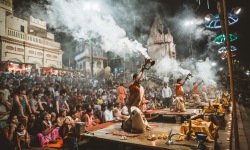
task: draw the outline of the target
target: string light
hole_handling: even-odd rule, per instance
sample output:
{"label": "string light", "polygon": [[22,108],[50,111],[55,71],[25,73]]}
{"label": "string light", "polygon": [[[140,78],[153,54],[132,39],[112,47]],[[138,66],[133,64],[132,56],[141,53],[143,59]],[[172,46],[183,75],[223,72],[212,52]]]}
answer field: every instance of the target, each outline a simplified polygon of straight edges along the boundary
{"label": "string light", "polygon": [[[220,53],[226,53],[227,52],[227,48],[225,46],[221,47],[218,51]],[[238,49],[234,46],[230,46],[230,48],[232,52],[237,50]]]}
{"label": "string light", "polygon": [[[221,54],[221,58],[223,59],[227,58],[228,54],[228,52]],[[231,53],[231,57],[235,57],[237,55],[235,53]]]}
{"label": "string light", "polygon": [[[213,16],[212,20],[207,23],[206,23],[205,27],[206,25],[206,28],[213,29],[217,29],[221,28],[220,19],[218,14],[214,15],[216,16]],[[229,26],[234,24],[238,22],[239,20],[238,16],[233,13],[228,13],[228,24]]]}
{"label": "string light", "polygon": [[[222,34],[218,36],[214,39],[213,43],[214,42],[216,44],[223,44],[226,40],[225,36],[226,35]],[[229,34],[229,36],[230,42],[235,41],[238,37],[234,34]]]}

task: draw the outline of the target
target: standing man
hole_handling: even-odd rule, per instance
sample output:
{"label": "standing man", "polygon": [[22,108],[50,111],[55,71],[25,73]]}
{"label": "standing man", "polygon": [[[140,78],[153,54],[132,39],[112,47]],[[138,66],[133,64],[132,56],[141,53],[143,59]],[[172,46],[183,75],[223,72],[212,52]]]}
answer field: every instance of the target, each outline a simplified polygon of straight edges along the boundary
{"label": "standing man", "polygon": [[130,83],[129,88],[130,96],[129,94],[128,108],[130,116],[130,118],[125,121],[122,125],[122,127],[125,131],[137,133],[142,133],[146,131],[147,129],[151,129],[150,128],[146,119],[143,113],[142,114],[143,105],[146,101],[144,97],[144,88],[140,85],[141,81],[141,79],[144,69],[145,63],[141,68],[141,69],[138,75],[136,72],[133,76],[133,78],[134,82]]}
{"label": "standing man", "polygon": [[193,83],[192,92],[192,98],[195,102],[196,103],[200,103],[201,102],[200,93],[199,88],[198,90],[199,84],[200,86],[202,82],[203,84],[203,80],[197,84],[196,82]]}
{"label": "standing man", "polygon": [[162,90],[163,105],[163,107],[167,107],[166,106],[169,108],[172,104],[172,91],[166,82],[165,84],[164,82],[164,86]]}
{"label": "standing man", "polygon": [[180,112],[186,111],[185,105],[186,97],[185,99],[186,95],[183,89],[182,85],[184,85],[184,84],[188,78],[190,76],[191,76],[190,72],[183,81],[181,78],[177,79],[177,82],[175,86],[176,88],[176,111],[182,111]]}
{"label": "standing man", "polygon": [[117,98],[116,103],[121,103],[122,105],[123,106],[124,106],[126,102],[125,102],[127,91],[126,93],[126,89],[123,85],[123,83],[120,83],[120,85],[117,89]]}
{"label": "standing man", "polygon": [[140,85],[142,76],[144,69],[144,65],[143,65],[138,75],[136,72],[133,76],[133,78],[134,82],[130,83],[129,88],[129,92],[130,92],[128,104],[129,113],[131,113],[131,107],[133,106],[137,107],[142,111],[144,99],[144,88]]}

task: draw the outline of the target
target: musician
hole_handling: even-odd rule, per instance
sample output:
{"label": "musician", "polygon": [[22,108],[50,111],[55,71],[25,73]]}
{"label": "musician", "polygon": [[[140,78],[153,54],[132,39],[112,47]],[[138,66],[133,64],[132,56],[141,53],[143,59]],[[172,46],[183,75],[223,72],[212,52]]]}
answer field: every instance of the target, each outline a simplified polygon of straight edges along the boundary
{"label": "musician", "polygon": [[189,80],[189,76],[193,76],[189,73],[183,81],[180,77],[179,79],[178,77],[177,82],[175,86],[176,90],[176,111],[180,111],[182,112],[186,111],[185,105],[186,97],[185,99],[186,95],[186,94],[183,89],[182,84],[183,86],[188,78]]}

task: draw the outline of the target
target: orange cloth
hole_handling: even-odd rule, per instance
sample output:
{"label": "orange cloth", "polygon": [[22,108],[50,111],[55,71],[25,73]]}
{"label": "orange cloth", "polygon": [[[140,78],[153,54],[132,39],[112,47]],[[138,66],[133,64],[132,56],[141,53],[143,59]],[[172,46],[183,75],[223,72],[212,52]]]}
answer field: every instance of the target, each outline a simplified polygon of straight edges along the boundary
{"label": "orange cloth", "polygon": [[142,106],[143,106],[141,102],[139,102],[140,100],[140,86],[139,84],[135,84],[135,82],[132,82],[129,87],[129,90],[130,92],[128,106],[131,107],[131,106],[135,106],[141,109],[142,111]]}
{"label": "orange cloth", "polygon": [[200,94],[199,89],[198,91],[198,86],[196,85],[195,84],[192,88],[192,94]]}
{"label": "orange cloth", "polygon": [[184,90],[181,84],[179,83],[177,83],[176,86],[176,97],[182,97],[184,102],[186,101],[185,96],[184,96],[185,94]]}
{"label": "orange cloth", "polygon": [[[215,124],[210,121],[211,122],[206,122],[202,120],[192,120],[192,129],[193,131],[191,135],[194,139],[195,135],[195,132],[204,132],[208,134],[207,138],[209,142],[213,142],[214,140],[214,135],[216,131],[217,127]],[[180,128],[180,133],[183,134],[187,134],[187,133],[189,130],[189,128],[188,124],[182,124]],[[180,136],[176,139],[178,140],[182,140],[185,138],[182,136]],[[204,124],[200,123],[203,122]]]}
{"label": "orange cloth", "polygon": [[45,146],[48,147],[53,148],[57,148],[61,149],[63,146],[63,139],[59,139],[56,143],[49,143]]}
{"label": "orange cloth", "polygon": [[123,86],[119,86],[117,89],[117,98],[116,102],[119,103],[121,103],[123,106],[125,103],[126,94],[127,94],[126,90]]}
{"label": "orange cloth", "polygon": [[105,128],[109,126],[115,125],[116,124],[120,122],[108,122],[101,124],[96,124],[98,125],[86,127],[87,131],[94,131],[99,130]]}
{"label": "orange cloth", "polygon": [[179,96],[183,96],[184,95],[184,91],[182,85],[177,83],[176,86],[176,96],[178,97]]}

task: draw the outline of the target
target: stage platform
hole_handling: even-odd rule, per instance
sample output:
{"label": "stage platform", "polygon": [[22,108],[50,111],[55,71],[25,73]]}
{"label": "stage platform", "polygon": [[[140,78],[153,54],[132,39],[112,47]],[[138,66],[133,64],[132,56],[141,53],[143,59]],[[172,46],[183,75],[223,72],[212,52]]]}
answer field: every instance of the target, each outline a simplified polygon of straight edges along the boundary
{"label": "stage platform", "polygon": [[151,120],[158,117],[159,116],[175,116],[176,120],[176,123],[180,123],[181,117],[185,117],[199,114],[203,110],[199,109],[186,109],[186,111],[184,112],[180,112],[172,111],[171,112],[169,108],[163,108],[165,109],[149,110],[145,111],[144,114],[147,120]]}
{"label": "stage platform", "polygon": [[[194,141],[190,141],[184,140],[180,141],[176,141],[177,138],[178,140],[179,135],[176,135],[172,137],[173,144],[171,145],[166,144],[167,140],[168,139],[158,139],[157,137],[161,134],[167,134],[167,136],[172,128],[172,134],[181,132],[180,131],[180,129],[181,125],[177,124],[169,123],[164,123],[150,122],[150,124],[153,128],[151,130],[141,134],[133,134],[124,132],[121,128],[121,123],[115,124],[99,130],[93,131],[94,135],[89,134],[85,134],[83,138],[87,138],[90,141],[105,141],[99,144],[104,143],[104,144],[109,141],[111,143],[119,143],[119,147],[123,147],[125,149],[124,147],[129,147],[134,146],[139,147],[143,149],[181,149],[186,150],[193,149],[197,149],[197,146],[198,142]],[[210,143],[205,143],[207,150],[214,149],[214,142],[208,142]],[[157,139],[153,141],[148,140],[148,137],[154,135]],[[121,139],[122,135],[126,136],[127,139]],[[99,145],[97,145],[101,147],[103,146]]]}

